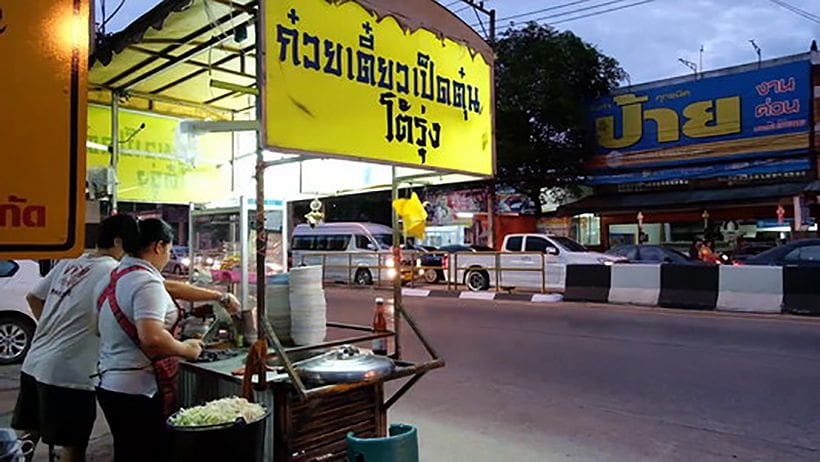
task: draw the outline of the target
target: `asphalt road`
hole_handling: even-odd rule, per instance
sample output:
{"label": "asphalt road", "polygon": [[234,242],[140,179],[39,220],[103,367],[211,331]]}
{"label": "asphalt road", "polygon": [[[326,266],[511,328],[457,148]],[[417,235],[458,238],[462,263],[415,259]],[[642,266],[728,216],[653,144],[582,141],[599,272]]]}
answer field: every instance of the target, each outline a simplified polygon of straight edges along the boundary
{"label": "asphalt road", "polygon": [[[421,461],[446,462],[588,460],[601,461],[820,460],[820,320],[776,316],[768,317],[570,304],[549,305],[432,298],[406,298],[407,307],[446,360],[448,365],[427,375],[389,412],[390,421],[414,424],[420,429]],[[365,290],[329,289],[329,320],[368,323],[372,320],[373,298],[390,294]],[[16,393],[17,366],[0,367],[0,420],[8,422]],[[101,416],[90,448],[91,460],[110,460],[110,439]],[[423,358],[420,344],[407,340],[406,358]],[[46,460],[42,448],[36,460]]]}
{"label": "asphalt road", "polygon": [[[430,373],[390,411],[390,421],[419,425],[423,461],[503,461],[602,460],[625,461],[654,460],[820,460],[820,323],[816,320],[782,317],[745,316],[605,306],[549,305],[428,298],[406,298],[407,307],[446,360],[447,367]],[[372,292],[332,290],[329,319],[368,322],[372,314]],[[406,350],[410,357],[422,357],[417,343]]]}

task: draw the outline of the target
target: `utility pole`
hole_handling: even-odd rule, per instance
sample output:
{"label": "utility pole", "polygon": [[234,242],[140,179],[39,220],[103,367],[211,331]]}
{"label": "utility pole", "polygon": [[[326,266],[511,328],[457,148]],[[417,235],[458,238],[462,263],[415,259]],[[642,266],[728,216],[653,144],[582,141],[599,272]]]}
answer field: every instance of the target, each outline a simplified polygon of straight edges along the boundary
{"label": "utility pole", "polygon": [[[496,186],[494,181],[490,180],[486,188],[487,224],[487,228],[488,240],[486,244],[490,247],[495,247],[495,218],[494,214],[496,206]],[[464,3],[478,11],[488,16],[489,20],[489,25],[487,33],[490,45],[494,46],[496,39],[496,9],[485,9],[483,1],[477,2],[473,0],[460,0]]]}
{"label": "utility pole", "polygon": [[704,46],[701,44],[699,52],[699,71],[701,75],[703,72],[703,62]]}

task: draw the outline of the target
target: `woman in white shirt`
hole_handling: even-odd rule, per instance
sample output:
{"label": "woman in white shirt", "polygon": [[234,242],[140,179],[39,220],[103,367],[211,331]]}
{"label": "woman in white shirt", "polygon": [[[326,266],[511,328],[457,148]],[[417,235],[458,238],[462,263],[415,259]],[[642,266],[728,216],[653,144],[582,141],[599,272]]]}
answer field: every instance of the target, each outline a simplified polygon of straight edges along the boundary
{"label": "woman in white shirt", "polygon": [[115,462],[161,460],[167,453],[166,446],[165,418],[174,411],[176,376],[178,358],[193,360],[201,353],[202,345],[200,340],[177,341],[174,333],[181,317],[176,305],[164,286],[164,279],[160,272],[170,259],[173,236],[172,228],[162,220],[149,219],[139,222],[140,236],[130,248],[126,248],[128,255],[100,286],[97,307],[99,311],[100,352],[99,367],[100,383],[97,389],[97,397],[108,422],[114,441],[114,458]]}

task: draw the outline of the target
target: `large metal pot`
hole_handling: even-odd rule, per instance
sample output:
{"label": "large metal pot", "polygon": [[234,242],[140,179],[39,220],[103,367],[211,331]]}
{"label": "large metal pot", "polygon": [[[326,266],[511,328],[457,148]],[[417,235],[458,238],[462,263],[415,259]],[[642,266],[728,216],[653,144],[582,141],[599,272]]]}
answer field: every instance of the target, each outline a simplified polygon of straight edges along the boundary
{"label": "large metal pot", "polygon": [[307,382],[314,384],[325,384],[354,382],[374,379],[391,373],[395,368],[393,360],[387,357],[375,355],[369,352],[364,352],[351,345],[345,345],[320,356],[304,361],[298,365],[297,370],[301,378]]}

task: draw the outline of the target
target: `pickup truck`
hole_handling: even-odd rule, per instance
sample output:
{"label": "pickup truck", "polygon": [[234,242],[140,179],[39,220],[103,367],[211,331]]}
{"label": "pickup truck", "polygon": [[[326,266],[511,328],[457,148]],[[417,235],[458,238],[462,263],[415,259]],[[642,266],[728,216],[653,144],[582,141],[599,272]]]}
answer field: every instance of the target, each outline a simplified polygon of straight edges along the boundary
{"label": "pickup truck", "polygon": [[[457,281],[466,285],[469,290],[474,291],[486,290],[497,284],[503,288],[518,288],[541,289],[543,284],[544,288],[550,291],[563,291],[565,283],[566,264],[610,264],[627,261],[623,257],[608,255],[602,253],[590,251],[570,238],[541,234],[512,234],[505,237],[500,254],[478,253],[459,253],[450,257],[447,262],[454,267]],[[501,268],[497,275],[495,268]],[[453,269],[447,274],[453,276]]]}

